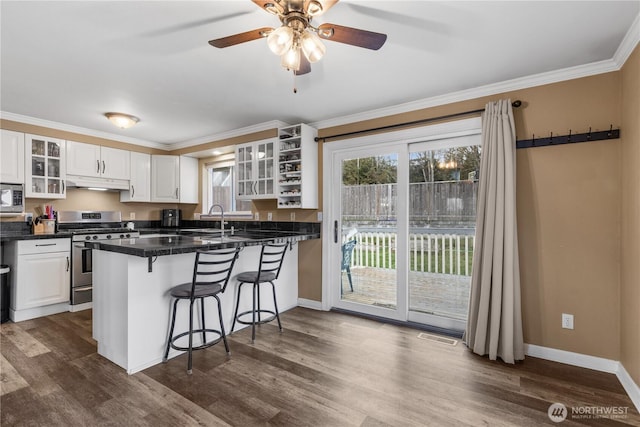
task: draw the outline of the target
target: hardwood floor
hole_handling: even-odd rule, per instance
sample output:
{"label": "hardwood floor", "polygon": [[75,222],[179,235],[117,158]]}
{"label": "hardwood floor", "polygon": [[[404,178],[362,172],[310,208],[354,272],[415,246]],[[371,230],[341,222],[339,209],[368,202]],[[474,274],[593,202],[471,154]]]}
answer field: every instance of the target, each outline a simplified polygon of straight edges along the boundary
{"label": "hardwood floor", "polygon": [[[91,338],[91,311],[67,313],[17,323],[3,324],[1,328],[1,426],[138,426],[226,425],[243,426],[265,425],[348,426],[450,426],[471,425],[522,426],[555,425],[546,414],[551,403],[558,402],[569,408],[569,416],[561,425],[640,425],[640,416],[614,375],[569,366],[528,357],[524,362],[511,366],[472,355],[459,341],[456,346],[418,337],[419,331],[343,314],[297,308],[282,314],[284,332],[280,335],[274,323],[260,326],[255,345],[250,345],[250,328],[239,331],[230,337],[231,357],[227,359],[222,344],[194,353],[194,375],[186,375],[186,359],[184,355],[130,376],[120,368],[96,354],[95,342]],[[627,408],[627,414],[620,419],[575,417],[571,407]]]}

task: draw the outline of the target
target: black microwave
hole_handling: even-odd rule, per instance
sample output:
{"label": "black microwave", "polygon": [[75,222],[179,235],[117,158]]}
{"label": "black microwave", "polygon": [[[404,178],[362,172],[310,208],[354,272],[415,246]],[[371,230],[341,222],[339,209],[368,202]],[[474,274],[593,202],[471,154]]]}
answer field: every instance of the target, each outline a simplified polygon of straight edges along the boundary
{"label": "black microwave", "polygon": [[1,202],[0,207],[0,214],[20,214],[24,212],[24,186],[21,184],[6,184],[0,183],[0,198]]}

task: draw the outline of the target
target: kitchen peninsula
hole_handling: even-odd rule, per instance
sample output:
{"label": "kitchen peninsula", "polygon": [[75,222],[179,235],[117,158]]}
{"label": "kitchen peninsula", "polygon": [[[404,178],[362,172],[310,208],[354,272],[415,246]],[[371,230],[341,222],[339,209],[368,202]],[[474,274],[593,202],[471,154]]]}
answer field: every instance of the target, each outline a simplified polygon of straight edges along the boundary
{"label": "kitchen peninsula", "polygon": [[[209,230],[201,230],[192,234],[158,235],[133,239],[118,239],[106,241],[86,242],[86,246],[93,249],[94,298],[93,305],[93,338],[98,342],[98,353],[125,369],[129,375],[161,362],[166,344],[170,317],[170,297],[168,291],[175,285],[191,281],[195,250],[212,249],[241,246],[242,250],[233,270],[231,281],[221,299],[225,330],[229,334],[237,289],[233,277],[241,271],[256,270],[262,244],[266,242],[290,242],[290,249],[285,257],[280,277],[276,282],[278,305],[281,311],[296,307],[298,297],[298,241],[320,237],[317,233],[275,231],[242,231],[222,236]],[[187,330],[188,314],[186,305],[179,305],[175,330]],[[240,301],[240,311],[248,310],[251,305],[251,299],[248,292]],[[172,349],[168,357],[173,357],[181,353]],[[213,308],[210,300],[204,308],[208,311]],[[209,322],[215,322],[215,316],[208,316]]]}

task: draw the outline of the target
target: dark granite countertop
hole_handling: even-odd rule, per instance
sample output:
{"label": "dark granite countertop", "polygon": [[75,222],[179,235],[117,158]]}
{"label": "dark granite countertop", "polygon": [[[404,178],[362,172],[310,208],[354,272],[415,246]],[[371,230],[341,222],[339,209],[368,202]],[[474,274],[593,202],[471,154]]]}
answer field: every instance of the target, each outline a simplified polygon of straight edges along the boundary
{"label": "dark granite countertop", "polygon": [[[240,236],[249,233],[260,233],[265,238],[291,237],[300,240],[320,237],[320,223],[256,221],[229,221],[229,225],[225,231],[228,236],[232,227],[236,228],[234,233]],[[183,221],[181,228],[165,228],[159,227],[159,221],[138,221],[135,229],[142,234],[179,234],[186,243],[190,237],[200,234],[214,234],[220,223],[219,221]],[[20,240],[30,240],[73,237],[71,232],[57,232],[53,234],[33,234],[30,227],[22,222],[1,222],[0,227],[0,239],[2,243]],[[219,243],[224,244],[234,246],[229,242]],[[264,239],[256,238],[259,242]],[[239,238],[236,242],[242,242]]]}
{"label": "dark granite countertop", "polygon": [[[167,230],[161,229],[156,231],[163,234],[158,237],[145,237],[135,238],[85,242],[85,246],[95,249],[142,257],[149,257],[188,253],[200,250],[208,250],[232,247],[258,245],[268,242],[295,242],[312,239],[316,239],[320,237],[319,233],[267,230],[251,230],[239,231],[232,234],[227,230],[222,238],[216,230],[192,230],[195,234],[184,234],[168,235]],[[152,232],[147,234],[157,234]]]}

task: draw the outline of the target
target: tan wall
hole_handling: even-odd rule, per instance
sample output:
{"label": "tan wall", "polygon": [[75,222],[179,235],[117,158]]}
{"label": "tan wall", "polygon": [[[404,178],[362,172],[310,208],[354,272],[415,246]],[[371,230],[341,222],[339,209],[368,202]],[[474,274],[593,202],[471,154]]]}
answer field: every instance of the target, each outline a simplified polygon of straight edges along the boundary
{"label": "tan wall", "polygon": [[[621,204],[620,179],[620,140],[614,140],[545,148],[525,149],[517,151],[517,203],[525,342],[533,344],[618,360],[620,356],[619,333],[619,310],[620,208]],[[526,89],[359,123],[319,130],[319,136],[329,135],[483,108],[486,102],[503,98],[520,99],[525,104],[514,112],[518,139],[530,139],[532,134],[546,137],[552,132],[556,135],[585,132],[591,127],[593,131],[619,127],[621,122],[620,97],[620,72],[614,72],[591,77]],[[314,265],[310,275],[315,283],[305,283],[311,296],[311,286],[321,287],[321,265]],[[561,329],[562,312],[575,314],[575,330]]]}
{"label": "tan wall", "polygon": [[621,303],[620,319],[621,327],[621,351],[620,360],[637,385],[640,384],[640,199],[640,45],[635,50],[622,69],[622,123],[623,127],[622,140],[622,214]]}

